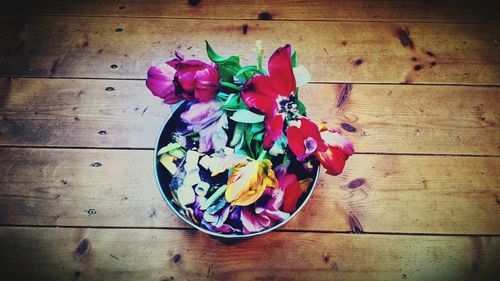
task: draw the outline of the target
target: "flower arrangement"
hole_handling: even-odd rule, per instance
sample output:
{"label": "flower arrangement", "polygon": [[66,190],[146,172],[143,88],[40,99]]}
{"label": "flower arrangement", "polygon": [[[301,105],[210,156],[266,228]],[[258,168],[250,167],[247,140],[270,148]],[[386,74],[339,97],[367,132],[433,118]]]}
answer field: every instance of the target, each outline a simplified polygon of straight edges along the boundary
{"label": "flower arrangement", "polygon": [[146,84],[153,94],[161,98],[168,104],[175,104],[184,101],[180,118],[168,144],[157,151],[158,160],[173,177],[168,185],[174,202],[193,223],[216,233],[250,234],[263,231],[290,217],[302,203],[313,184],[312,172],[321,164],[330,175],[337,175],[341,173],[347,160],[354,152],[352,143],[335,129],[327,129],[325,121],[317,125],[306,116],[306,108],[299,98],[299,88],[310,81],[310,74],[304,66],[297,64],[297,57],[289,45],[278,48],[269,59],[267,71],[262,66],[263,49],[257,41],[257,65],[241,66],[239,56],[224,57],[215,52],[207,41],[206,48],[211,64],[197,60],[186,60],[177,51],[174,59],[150,68]]}

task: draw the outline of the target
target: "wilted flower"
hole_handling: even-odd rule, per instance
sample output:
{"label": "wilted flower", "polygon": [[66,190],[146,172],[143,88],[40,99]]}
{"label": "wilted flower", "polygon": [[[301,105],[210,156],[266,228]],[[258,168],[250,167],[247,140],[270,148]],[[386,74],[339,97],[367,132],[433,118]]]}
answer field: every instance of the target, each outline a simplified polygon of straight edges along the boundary
{"label": "wilted flower", "polygon": [[248,233],[257,232],[268,228],[276,223],[284,220],[288,218],[290,214],[279,210],[283,203],[284,195],[283,189],[280,187],[278,188],[273,188],[267,187],[261,197],[256,201],[254,205],[242,208],[241,213],[241,220],[243,227],[243,233],[248,234]]}
{"label": "wilted flower", "polygon": [[198,60],[185,60],[180,54],[176,52],[176,58],[167,62],[151,67],[148,71],[148,77],[146,81],[146,85],[154,95],[164,99],[165,103],[170,104],[174,104],[183,99],[188,101],[195,100],[202,102],[209,101],[215,97],[219,90],[219,84],[220,76],[217,70],[216,66],[210,65]]}
{"label": "wilted flower", "polygon": [[187,129],[191,131],[198,132],[200,136],[199,145],[199,152],[205,152],[209,151],[212,149],[219,150],[224,148],[228,140],[228,137],[224,129],[227,129],[228,125],[227,115],[222,108],[222,100],[214,99],[207,102],[193,103],[188,110],[184,111],[181,115],[181,119],[188,125]]}
{"label": "wilted flower", "polygon": [[269,75],[256,74],[246,82],[241,91],[241,95],[243,100],[249,107],[257,109],[265,114],[265,122],[266,133],[263,139],[263,144],[265,149],[270,149],[275,141],[281,137],[286,116],[288,111],[295,110],[296,104],[293,102],[296,88],[296,83],[292,68],[291,55],[291,46],[287,44],[283,47],[277,49],[269,60],[268,67]]}
{"label": "wilted flower", "polygon": [[283,199],[283,203],[281,209],[286,212],[293,213],[297,209],[297,205],[300,198],[307,192],[313,179],[309,178],[298,181],[296,175],[294,174],[287,173],[289,162],[287,163],[280,165],[274,169],[277,179],[278,177],[279,187],[284,192]]}
{"label": "wilted flower", "polygon": [[279,179],[280,183],[280,186],[283,185],[284,193],[283,211],[293,213],[297,208],[298,202],[301,197],[306,193],[313,179],[309,178],[298,181],[295,174],[285,174]]}
{"label": "wilted flower", "polygon": [[210,207],[204,212],[203,217],[202,224],[206,226],[210,230],[222,233],[233,233],[237,231],[229,225],[224,223],[228,219],[230,212],[230,206],[222,197],[218,202]]}
{"label": "wilted flower", "polygon": [[271,167],[272,167],[271,161],[267,159],[259,159],[257,160],[245,161],[235,166],[228,179],[226,192],[225,195],[226,201],[231,203],[232,205],[247,206],[255,202],[264,192],[267,187],[278,188],[278,182]]}
{"label": "wilted flower", "polygon": [[174,104],[178,102],[182,99],[180,95],[176,93],[176,87],[174,83],[175,69],[165,63],[163,63],[149,68],[147,75],[146,85],[153,94],[165,100],[163,101],[168,104]]}
{"label": "wilted flower", "polygon": [[302,161],[314,153],[318,151],[323,153],[327,148],[327,146],[321,138],[320,133],[318,126],[309,119],[305,117],[299,117],[298,120],[290,122],[290,125],[286,132],[288,140],[288,144],[292,152],[297,156],[297,160]]}
{"label": "wilted flower", "polygon": [[323,122],[320,124],[321,136],[328,146],[327,150],[322,152],[317,150],[316,154],[316,158],[320,161],[321,165],[327,169],[327,173],[332,175],[336,175],[341,174],[343,170],[346,162],[349,157],[354,154],[354,148],[352,143],[344,136],[340,135],[338,131],[334,129],[327,129],[325,124],[327,123]]}

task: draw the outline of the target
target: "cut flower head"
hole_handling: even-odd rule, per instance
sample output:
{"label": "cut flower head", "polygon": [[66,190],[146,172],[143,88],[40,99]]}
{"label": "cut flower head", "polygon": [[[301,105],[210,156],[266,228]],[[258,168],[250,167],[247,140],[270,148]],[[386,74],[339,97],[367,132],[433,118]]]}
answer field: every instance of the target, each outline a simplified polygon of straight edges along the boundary
{"label": "cut flower head", "polygon": [[321,135],[328,147],[325,151],[316,151],[316,158],[319,160],[323,167],[327,168],[327,173],[333,175],[337,175],[341,174],[344,168],[346,162],[348,158],[354,154],[354,148],[352,142],[344,136],[340,134],[337,130],[333,129],[328,129],[326,126],[326,122],[322,122],[320,125]]}
{"label": "cut flower head", "polygon": [[276,50],[269,60],[268,67],[269,75],[257,74],[247,81],[241,90],[241,95],[244,102],[251,108],[257,109],[265,115],[264,125],[265,123],[266,133],[264,137],[264,148],[270,149],[276,140],[280,138],[282,134],[285,119],[288,112],[295,109],[293,101],[296,88],[296,81],[292,69],[291,50],[291,46],[288,44]]}
{"label": "cut flower head", "polygon": [[274,174],[271,161],[267,159],[259,159],[257,160],[246,161],[236,165],[230,174],[228,179],[226,192],[225,195],[226,201],[231,203],[232,205],[247,206],[257,201],[261,196],[266,188],[267,187],[274,188],[278,187],[278,182]]}
{"label": "cut flower head", "polygon": [[219,88],[220,77],[216,66],[208,64],[198,60],[184,60],[183,56],[176,52],[176,58],[164,63],[154,66],[149,69],[146,84],[153,94],[163,99],[168,104],[174,104],[182,100],[205,102],[213,99],[218,92]]}

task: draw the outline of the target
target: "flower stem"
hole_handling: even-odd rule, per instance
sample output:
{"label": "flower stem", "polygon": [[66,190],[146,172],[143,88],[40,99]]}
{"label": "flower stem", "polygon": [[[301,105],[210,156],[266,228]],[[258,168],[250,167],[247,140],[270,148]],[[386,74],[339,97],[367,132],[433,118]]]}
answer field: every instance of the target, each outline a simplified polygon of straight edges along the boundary
{"label": "flower stem", "polygon": [[285,153],[283,159],[282,164],[284,164],[288,162],[289,160],[289,158],[288,153]]}
{"label": "flower stem", "polygon": [[219,92],[217,95],[218,97],[224,100],[224,101],[228,99],[229,96],[230,95],[222,92]]}
{"label": "flower stem", "polygon": [[267,150],[263,149],[260,153],[258,158],[257,161],[260,161],[264,159],[267,155]]}
{"label": "flower stem", "polygon": [[209,207],[217,200],[223,195],[227,187],[228,186],[224,185],[220,187],[209,197],[209,198],[200,205],[200,210],[205,210]]}
{"label": "flower stem", "polygon": [[258,70],[262,70],[263,55],[262,42],[259,40],[257,40],[256,43],[257,54],[258,66],[257,65]]}
{"label": "flower stem", "polygon": [[240,87],[232,83],[228,82],[226,82],[222,81],[221,84],[222,86],[236,90],[240,91]]}

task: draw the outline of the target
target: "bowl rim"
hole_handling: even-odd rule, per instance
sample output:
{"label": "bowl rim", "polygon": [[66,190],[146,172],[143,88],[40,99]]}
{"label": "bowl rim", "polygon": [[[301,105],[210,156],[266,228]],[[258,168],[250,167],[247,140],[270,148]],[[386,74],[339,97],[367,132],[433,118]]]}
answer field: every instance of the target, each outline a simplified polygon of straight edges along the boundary
{"label": "bowl rim", "polygon": [[171,111],[158,135],[155,145],[154,154],[154,166],[155,180],[158,188],[163,198],[169,207],[176,215],[178,217],[191,226],[200,231],[209,235],[221,238],[234,239],[239,239],[257,236],[268,233],[281,227],[293,219],[301,210],[306,204],[312,195],[317,183],[320,173],[321,168],[318,164],[315,176],[308,194],[299,207],[286,219],[276,224],[271,227],[259,232],[255,232],[247,234],[228,234],[213,232],[196,224],[179,212],[166,195],[159,180],[158,167],[161,167],[157,154],[159,149],[160,141],[161,137],[167,126],[170,120],[177,112],[186,101],[182,101],[170,107]]}

